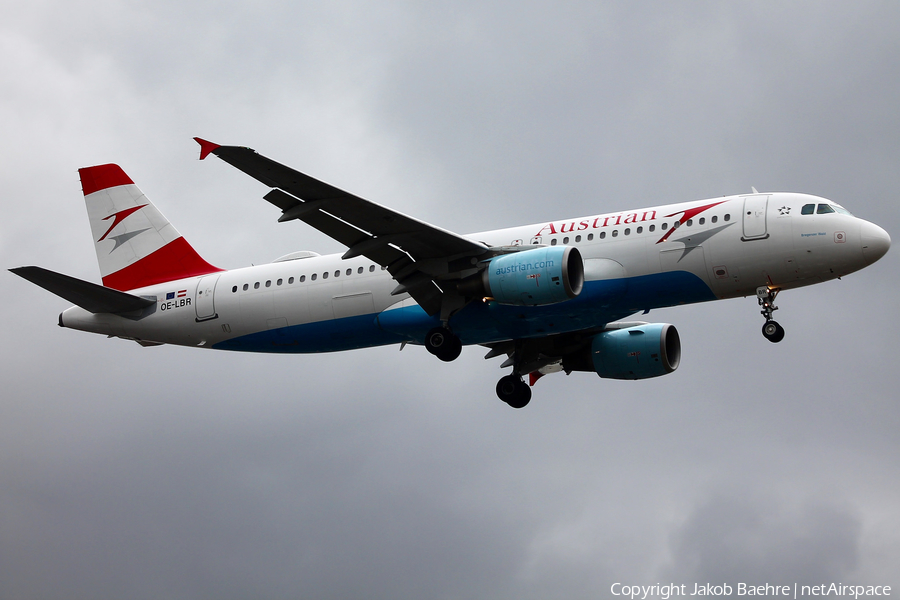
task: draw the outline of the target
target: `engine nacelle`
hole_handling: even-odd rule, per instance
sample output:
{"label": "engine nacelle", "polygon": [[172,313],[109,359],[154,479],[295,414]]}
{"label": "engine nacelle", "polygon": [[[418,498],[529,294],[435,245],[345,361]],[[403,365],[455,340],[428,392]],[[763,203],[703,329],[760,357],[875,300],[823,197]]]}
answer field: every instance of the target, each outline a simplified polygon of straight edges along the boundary
{"label": "engine nacelle", "polygon": [[590,358],[583,355],[567,357],[564,361],[564,367],[574,370],[594,370],[601,378],[626,379],[646,379],[671,373],[679,366],[681,354],[680,338],[676,329],[672,324],[655,323],[605,331],[593,337],[590,347]]}
{"label": "engine nacelle", "polygon": [[584,268],[581,254],[576,247],[558,246],[537,248],[503,255],[491,259],[486,269],[479,274],[460,283],[458,287],[461,292],[468,295],[482,295],[491,297],[501,304],[532,306],[539,306],[557,303],[576,297],[582,290],[584,283]]}

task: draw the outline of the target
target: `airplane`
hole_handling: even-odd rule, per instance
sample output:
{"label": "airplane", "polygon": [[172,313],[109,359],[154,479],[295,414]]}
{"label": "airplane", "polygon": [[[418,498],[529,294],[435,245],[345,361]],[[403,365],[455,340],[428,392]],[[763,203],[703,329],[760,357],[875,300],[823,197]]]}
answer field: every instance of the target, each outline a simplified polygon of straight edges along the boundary
{"label": "airplane", "polygon": [[512,368],[496,385],[496,395],[514,409],[528,405],[537,379],[553,372],[594,372],[602,378],[638,380],[675,372],[681,360],[681,339],[674,325],[625,319],[651,309],[755,295],[765,321],[761,331],[769,342],[781,342],[786,332],[773,318],[778,292],[839,278],[876,262],[888,251],[892,239],[880,226],[856,217],[834,201],[801,193],[758,192],[573,218],[464,235],[445,230],[354,195],[278,163],[246,147],[219,145],[197,137],[201,160],[212,154],[271,188],[263,197],[281,211],[278,222],[300,220],[347,246],[345,253],[322,256],[312,251],[293,252],[267,264],[223,271],[205,261],[117,165],[107,164],[79,169],[102,280],[102,286],[31,265],[9,270],[76,305],[59,314],[59,326],[139,342],[143,347],[168,344],[247,352],[302,353],[332,352],[394,344],[421,345],[443,362],[456,359],[464,346],[480,345],[488,349],[485,358],[506,357],[500,368]]}

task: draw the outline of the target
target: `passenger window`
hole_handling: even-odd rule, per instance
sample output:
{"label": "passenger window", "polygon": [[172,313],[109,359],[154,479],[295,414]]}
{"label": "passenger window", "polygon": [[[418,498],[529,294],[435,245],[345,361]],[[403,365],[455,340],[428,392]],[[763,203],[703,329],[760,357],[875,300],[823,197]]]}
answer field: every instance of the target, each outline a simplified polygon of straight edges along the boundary
{"label": "passenger window", "polygon": [[605,239],[606,236],[606,232],[600,232],[599,236],[601,240],[602,239]]}
{"label": "passenger window", "polygon": [[233,286],[232,291],[234,293],[236,293],[238,288],[236,287],[238,286]]}
{"label": "passenger window", "polygon": [[283,282],[284,281],[280,278],[279,278],[276,283],[277,286],[281,286]]}
{"label": "passenger window", "polygon": [[375,265],[370,265],[369,270],[369,272],[374,272],[375,268]]}
{"label": "passenger window", "polygon": [[551,246],[553,246],[557,245],[557,240],[558,239],[554,238],[552,239],[551,240]]}
{"label": "passenger window", "polygon": [[689,226],[692,226],[693,222],[693,220],[692,219],[688,219],[686,223],[688,227]]}
{"label": "passenger window", "polygon": [[267,280],[265,284],[265,288],[266,286],[267,288],[271,286],[271,280]]}
{"label": "passenger window", "polygon": [[359,267],[357,271],[358,274],[362,274],[364,270],[363,267]]}
{"label": "passenger window", "polygon": [[668,224],[664,222],[664,223],[661,224],[661,228],[663,231],[667,230],[668,226]]}
{"label": "passenger window", "polygon": [[649,232],[654,232],[655,230],[655,225],[653,225],[651,224],[648,229]]}
{"label": "passenger window", "polygon": [[260,283],[259,282],[255,282],[254,287],[254,289],[259,289],[260,285]]}
{"label": "passenger window", "polygon": [[249,285],[248,284],[244,284],[242,289],[244,290],[242,291],[247,291],[249,287]]}
{"label": "passenger window", "polygon": [[817,214],[823,214],[834,213],[835,211],[830,205],[826,204],[819,204],[817,210]]}
{"label": "passenger window", "polygon": [[718,216],[714,216],[711,218],[711,222],[713,223],[716,223],[718,219]]}
{"label": "passenger window", "polygon": [[705,218],[703,218],[701,217],[698,222],[699,225],[704,225],[705,223]]}
{"label": "passenger window", "polygon": [[629,229],[631,228],[626,228],[624,231],[624,235],[630,235],[631,230]]}
{"label": "passenger window", "polygon": [[643,227],[638,227],[636,230],[636,232],[637,234],[641,234],[643,231]]}
{"label": "passenger window", "polygon": [[301,275],[299,278],[299,282],[301,283],[305,282],[306,277],[305,275]]}
{"label": "passenger window", "polygon": [[310,281],[315,281],[317,278],[317,274],[315,273],[313,273],[310,278],[312,280]]}
{"label": "passenger window", "polygon": [[594,234],[592,233],[590,234],[588,234],[587,239],[588,241],[592,241],[594,237]]}
{"label": "passenger window", "polygon": [[575,242],[577,243],[581,242],[581,237],[579,234],[577,237],[576,235]]}
{"label": "passenger window", "polygon": [[339,277],[341,273],[340,270],[336,270],[334,273],[334,277]]}
{"label": "passenger window", "polygon": [[809,215],[814,214],[815,208],[815,204],[805,204],[801,209],[801,215]]}
{"label": "passenger window", "polygon": [[324,272],[322,275],[323,280],[324,279],[327,279],[329,275],[329,273],[328,272]]}
{"label": "passenger window", "polygon": [[727,214],[724,215],[724,220],[727,221],[725,222],[730,221],[730,214],[725,213]]}
{"label": "passenger window", "polygon": [[613,230],[612,233],[612,237],[617,237],[618,235],[618,230]]}
{"label": "passenger window", "polygon": [[569,239],[568,237],[564,237],[563,240],[563,244],[567,244],[569,243]]}
{"label": "passenger window", "polygon": [[290,277],[288,280],[288,283],[289,285],[294,283],[294,277]]}

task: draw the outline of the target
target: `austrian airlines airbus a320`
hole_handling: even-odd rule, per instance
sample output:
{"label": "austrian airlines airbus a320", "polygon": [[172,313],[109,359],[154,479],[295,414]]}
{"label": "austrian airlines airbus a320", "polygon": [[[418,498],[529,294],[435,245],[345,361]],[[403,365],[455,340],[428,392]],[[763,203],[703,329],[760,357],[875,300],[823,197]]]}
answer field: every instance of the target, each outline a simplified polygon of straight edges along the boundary
{"label": "austrian airlines airbus a320", "polygon": [[346,245],[344,254],[322,256],[313,252],[295,252],[269,264],[225,271],[202,259],[117,164],[79,169],[102,278],[102,286],[29,265],[11,271],[77,305],[59,314],[59,326],[133,340],[144,346],[170,344],[239,351],[289,353],[329,352],[392,344],[419,344],[443,361],[454,361],[465,344],[488,347],[486,358],[507,356],[501,367],[512,369],[495,387],[499,398],[518,409],[530,402],[532,385],[545,373],[587,371],[609,379],[643,379],[672,373],[679,365],[682,345],[674,325],[622,320],[656,308],[752,295],[757,297],[764,318],[763,335],[773,343],[782,340],[785,331],[772,317],[779,291],[836,279],[874,263],[888,251],[891,239],[884,230],[824,198],[795,193],[754,193],[554,221],[467,235],[456,234],[372,203],[273,161],[246,147],[220,146],[198,138],[202,159],[211,153],[271,188],[264,198],[281,210],[280,222],[299,219]]}

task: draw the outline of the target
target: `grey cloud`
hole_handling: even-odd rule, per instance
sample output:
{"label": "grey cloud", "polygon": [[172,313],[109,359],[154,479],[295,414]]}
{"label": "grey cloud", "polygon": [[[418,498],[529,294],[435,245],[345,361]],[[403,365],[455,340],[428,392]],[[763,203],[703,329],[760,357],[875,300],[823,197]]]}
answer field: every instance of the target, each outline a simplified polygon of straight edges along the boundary
{"label": "grey cloud", "polygon": [[[0,597],[604,598],[614,580],[646,584],[672,578],[841,578],[898,586],[896,388],[898,257],[894,251],[872,267],[840,281],[782,293],[778,316],[788,335],[778,346],[764,342],[754,298],[653,311],[647,318],[677,325],[685,347],[680,370],[659,380],[617,383],[583,373],[542,378],[526,411],[511,411],[493,397],[500,366],[472,347],[454,364],[438,364],[420,348],[388,348],[319,356],[256,356],[132,344],[59,329],[55,317],[67,304],[9,273],[0,273],[3,296],[0,413]],[[215,160],[199,162],[192,136],[244,145],[356,193],[452,230],[466,232],[643,205],[744,192],[751,186],[818,193],[883,226],[897,239],[898,50],[898,8],[886,3],[570,4],[526,3],[158,3],[139,7],[107,2],[67,4],[49,0],[11,6],[0,25],[0,165],[0,252],[7,268],[33,263],[98,282],[76,168],[117,161],[206,259],[227,268],[265,261],[294,250],[340,251],[334,243],[296,223],[278,224],[260,185]]]}
{"label": "grey cloud", "polygon": [[739,582],[755,585],[770,583],[774,585],[810,585],[846,581],[858,566],[860,538],[862,527],[858,517],[845,507],[833,506],[826,498],[809,501],[796,508],[771,496],[761,498],[751,492],[714,495],[693,510],[684,523],[672,536],[670,552],[673,557],[669,575],[676,581],[735,585]]}

